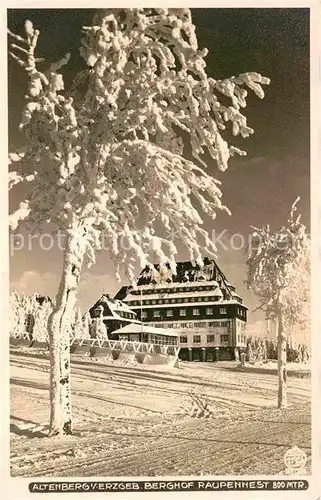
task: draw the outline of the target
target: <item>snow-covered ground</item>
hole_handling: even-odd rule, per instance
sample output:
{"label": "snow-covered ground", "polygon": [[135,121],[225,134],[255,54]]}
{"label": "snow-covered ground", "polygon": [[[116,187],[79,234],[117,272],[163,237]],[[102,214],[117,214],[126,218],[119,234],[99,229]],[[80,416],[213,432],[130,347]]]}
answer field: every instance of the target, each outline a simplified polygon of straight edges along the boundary
{"label": "snow-covered ground", "polygon": [[[148,366],[83,358],[73,358],[72,365],[73,409],[75,421],[74,436],[62,439],[46,437],[49,412],[48,358],[46,353],[17,348],[11,348],[11,475],[16,476],[53,476],[58,477],[79,476],[122,476],[274,474],[284,473],[284,453],[293,446],[298,446],[308,454],[307,470],[310,474],[310,431],[310,382],[309,365],[289,364],[288,390],[289,406],[285,411],[276,409],[277,381],[275,362],[257,366],[248,365],[243,369],[238,368],[236,362],[202,363],[181,363],[179,368]],[[193,402],[193,394],[200,396],[201,403],[208,402],[209,413],[200,411]]]}

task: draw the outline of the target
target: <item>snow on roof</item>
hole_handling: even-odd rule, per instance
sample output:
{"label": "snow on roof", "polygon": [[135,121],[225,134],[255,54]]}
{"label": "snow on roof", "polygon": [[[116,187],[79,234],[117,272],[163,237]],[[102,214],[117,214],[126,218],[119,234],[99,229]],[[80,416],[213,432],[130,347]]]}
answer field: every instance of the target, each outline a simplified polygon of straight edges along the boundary
{"label": "snow on roof", "polygon": [[136,291],[151,289],[165,289],[163,288],[169,289],[186,287],[186,289],[188,288],[200,286],[205,287],[218,287],[219,285],[217,281],[212,281],[208,282],[203,280],[198,281],[176,282],[162,282],[154,284],[147,284],[137,285],[131,290]]}
{"label": "snow on roof", "polygon": [[119,300],[113,300],[108,303],[109,307],[113,314],[115,312],[121,312],[119,311],[126,312],[132,312],[132,311],[127,304]]}
{"label": "snow on roof", "polygon": [[[136,323],[140,323],[140,320],[131,318],[126,318],[122,316],[120,316],[116,313],[112,313],[114,314],[112,316],[108,315],[102,316],[102,320],[104,321],[111,320],[119,320],[123,322]],[[137,313],[136,312],[131,310],[133,313],[133,314],[137,315]]]}
{"label": "snow on roof", "polygon": [[[211,301],[205,302],[199,301],[191,303],[181,302],[177,303],[155,304],[143,304],[142,307],[143,310],[147,309],[172,308],[176,308],[178,307],[185,308],[188,306],[193,306],[193,308],[197,308],[200,306],[206,306],[208,307],[217,306],[221,307],[227,305],[236,305],[247,310],[249,309],[245,305],[240,303],[235,299],[229,300]],[[133,311],[137,311],[141,309],[140,303],[139,305],[133,305],[132,308]]]}
{"label": "snow on roof", "polygon": [[123,327],[112,332],[113,336],[115,334],[124,334],[147,333],[152,333],[160,335],[164,335],[169,336],[176,337],[180,334],[175,332],[172,328],[170,332],[168,331],[170,330],[161,328],[149,326],[148,324],[136,324],[132,323]]}
{"label": "snow on roof", "polygon": [[133,313],[132,309],[124,302],[117,299],[114,299],[109,296],[104,294],[98,302],[97,301],[96,309],[100,307],[102,307],[97,303],[105,302],[108,306],[113,315],[117,314],[117,312],[122,312]]}
{"label": "snow on roof", "polygon": [[173,293],[171,291],[163,293],[141,294],[138,295],[130,293],[126,296],[126,301],[130,300],[134,300],[138,301],[143,300],[153,300],[167,298],[177,298],[200,297],[213,297],[211,296],[221,297],[223,296],[222,292],[219,287],[214,290],[197,291],[191,292],[185,291],[181,292]]}

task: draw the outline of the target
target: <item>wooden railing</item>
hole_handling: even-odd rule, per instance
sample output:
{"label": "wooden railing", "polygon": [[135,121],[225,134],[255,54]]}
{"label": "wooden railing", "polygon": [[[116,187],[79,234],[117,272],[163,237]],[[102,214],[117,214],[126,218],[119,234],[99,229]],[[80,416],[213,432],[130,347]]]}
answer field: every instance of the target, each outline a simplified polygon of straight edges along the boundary
{"label": "wooden railing", "polygon": [[[118,340],[81,339],[72,338],[70,345],[71,354],[89,355],[93,357],[106,354],[113,354],[115,358],[121,353],[132,354],[143,363],[144,356],[148,355],[155,358],[158,355],[175,357],[177,360],[180,349],[180,346],[161,344],[154,344],[136,341]],[[28,333],[19,337],[10,337],[10,344],[16,346],[23,345],[31,347],[37,347],[48,348],[47,342],[42,342],[35,340],[34,341]]]}

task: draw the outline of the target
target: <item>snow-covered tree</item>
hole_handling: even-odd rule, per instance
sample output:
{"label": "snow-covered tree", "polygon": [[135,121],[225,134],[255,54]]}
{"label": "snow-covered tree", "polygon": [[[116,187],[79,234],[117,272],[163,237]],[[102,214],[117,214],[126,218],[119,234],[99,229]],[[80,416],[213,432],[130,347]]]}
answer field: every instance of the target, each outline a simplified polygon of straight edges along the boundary
{"label": "snow-covered tree", "polygon": [[256,293],[259,299],[259,307],[266,311],[266,317],[277,322],[278,328],[278,407],[287,407],[286,380],[286,370],[288,329],[291,324],[301,324],[308,328],[310,317],[310,241],[300,215],[295,216],[298,199],[293,204],[288,224],[277,231],[273,232],[268,225],[260,229],[255,228],[252,237],[252,250],[248,262],[247,286]]}
{"label": "snow-covered tree", "polygon": [[24,295],[20,294],[17,292],[13,292],[10,296],[10,316],[9,320],[10,328],[10,336],[15,337],[20,337],[26,333],[26,313]]}
{"label": "snow-covered tree", "polygon": [[82,317],[81,312],[79,308],[77,308],[75,312],[75,317],[72,326],[72,337],[76,339],[89,339],[90,337],[90,318],[89,313],[88,313],[83,316]]}
{"label": "snow-covered tree", "polygon": [[34,316],[33,339],[42,342],[48,342],[48,329],[47,327],[48,323],[48,319],[53,310],[53,305],[50,300],[45,299],[39,303],[38,301],[35,311]]}
{"label": "snow-covered tree", "polygon": [[100,318],[95,318],[93,319],[90,327],[91,337],[100,340],[108,340],[107,328],[103,321],[102,317],[98,317]]}
{"label": "snow-covered tree", "polygon": [[[247,137],[253,133],[241,111],[246,105],[247,87],[253,90],[261,99],[264,95],[261,84],[268,84],[269,80],[256,73],[248,73],[218,81],[207,75],[205,59],[208,49],[199,50],[190,9],[115,9],[98,11],[92,26],[83,28],[84,35],[81,52],[89,68],[77,76],[71,89],[65,90],[63,78],[59,71],[69,60],[69,54],[43,72],[38,69],[40,61],[35,54],[39,33],[28,20],[25,25],[25,37],[10,33],[14,40],[12,56],[29,74],[29,87],[20,127],[26,132],[27,146],[23,151],[11,155],[10,185],[29,183],[29,193],[11,217],[11,226],[14,230],[20,222],[29,222],[38,227],[49,222],[58,227],[66,236],[62,275],[54,311],[49,320],[51,359],[51,434],[72,432],[70,392],[69,327],[75,305],[80,273],[84,262],[94,262],[96,250],[101,249],[101,234],[116,265],[118,277],[121,266],[132,281],[138,267],[152,266],[156,259],[163,265],[168,261],[174,271],[176,250],[171,235],[175,234],[188,249],[192,260],[200,262],[203,251],[212,256],[216,247],[202,226],[201,212],[214,219],[218,210],[229,210],[222,204],[220,183],[205,171],[210,157],[221,170],[226,170],[230,156],[246,154],[227,142],[226,128],[231,128],[233,134]],[[162,237],[156,235],[156,228],[161,228]]]}
{"label": "snow-covered tree", "polygon": [[30,296],[24,293],[18,292],[11,292],[10,299],[10,335],[14,337],[20,337],[26,334],[31,335],[34,339],[34,333],[35,319],[37,315],[39,305],[36,294]]}

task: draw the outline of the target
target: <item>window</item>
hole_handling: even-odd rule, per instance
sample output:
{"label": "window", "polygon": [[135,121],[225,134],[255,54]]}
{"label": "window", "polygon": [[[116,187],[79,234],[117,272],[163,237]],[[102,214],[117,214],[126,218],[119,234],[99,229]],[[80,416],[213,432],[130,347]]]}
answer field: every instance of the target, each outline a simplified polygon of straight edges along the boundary
{"label": "window", "polygon": [[142,318],[147,318],[147,312],[146,311],[142,311],[141,314],[141,318],[144,319]]}
{"label": "window", "polygon": [[225,334],[221,334],[223,335],[220,335],[220,342],[223,343],[228,343],[229,341],[229,335]]}
{"label": "window", "polygon": [[103,311],[103,309],[97,308],[93,310],[92,317],[94,318],[98,318],[102,315]]}
{"label": "window", "polygon": [[199,315],[200,315],[200,310],[197,308],[193,308],[193,314],[194,316]]}
{"label": "window", "polygon": [[169,303],[169,299],[165,299],[164,303],[165,302],[167,305]]}
{"label": "window", "polygon": [[181,336],[180,339],[180,343],[187,343],[187,336]]}
{"label": "window", "polygon": [[186,309],[180,309],[179,314],[181,316],[186,316]]}
{"label": "window", "polygon": [[166,311],[166,316],[168,317],[172,317],[173,315],[173,310],[169,309]]}
{"label": "window", "polygon": [[202,302],[203,300],[203,298],[202,297],[198,297],[197,300],[197,301]]}
{"label": "window", "polygon": [[226,321],[221,321],[220,324],[220,326],[225,327],[226,327],[230,324]]}
{"label": "window", "polygon": [[180,327],[183,328],[187,328],[188,327],[188,323],[184,322],[180,324]]}
{"label": "window", "polygon": [[156,300],[152,300],[152,304],[155,305],[156,304]]}
{"label": "window", "polygon": [[145,304],[148,305],[150,304],[150,300],[147,300],[142,302]]}
{"label": "window", "polygon": [[154,312],[153,310],[153,317],[160,317],[161,315],[159,310],[155,310]]}
{"label": "window", "polygon": [[220,314],[226,314],[227,313],[226,308],[227,307],[224,307],[219,309]]}
{"label": "window", "polygon": [[206,327],[206,323],[204,322],[195,322],[194,325],[195,328],[202,328]]}
{"label": "window", "polygon": [[170,301],[171,303],[175,303],[176,301],[175,297],[174,299],[173,297]]}
{"label": "window", "polygon": [[237,337],[238,340],[236,341],[241,342],[241,337],[239,334]]}
{"label": "window", "polygon": [[184,302],[189,302],[189,299],[188,298],[184,298],[183,301]]}
{"label": "window", "polygon": [[206,314],[208,315],[212,315],[213,313],[213,308],[207,307],[206,310]]}
{"label": "window", "polygon": [[194,335],[193,338],[193,343],[200,343],[201,341],[201,336],[199,335]]}
{"label": "window", "polygon": [[214,335],[207,335],[207,343],[214,343],[214,337],[215,339]]}

